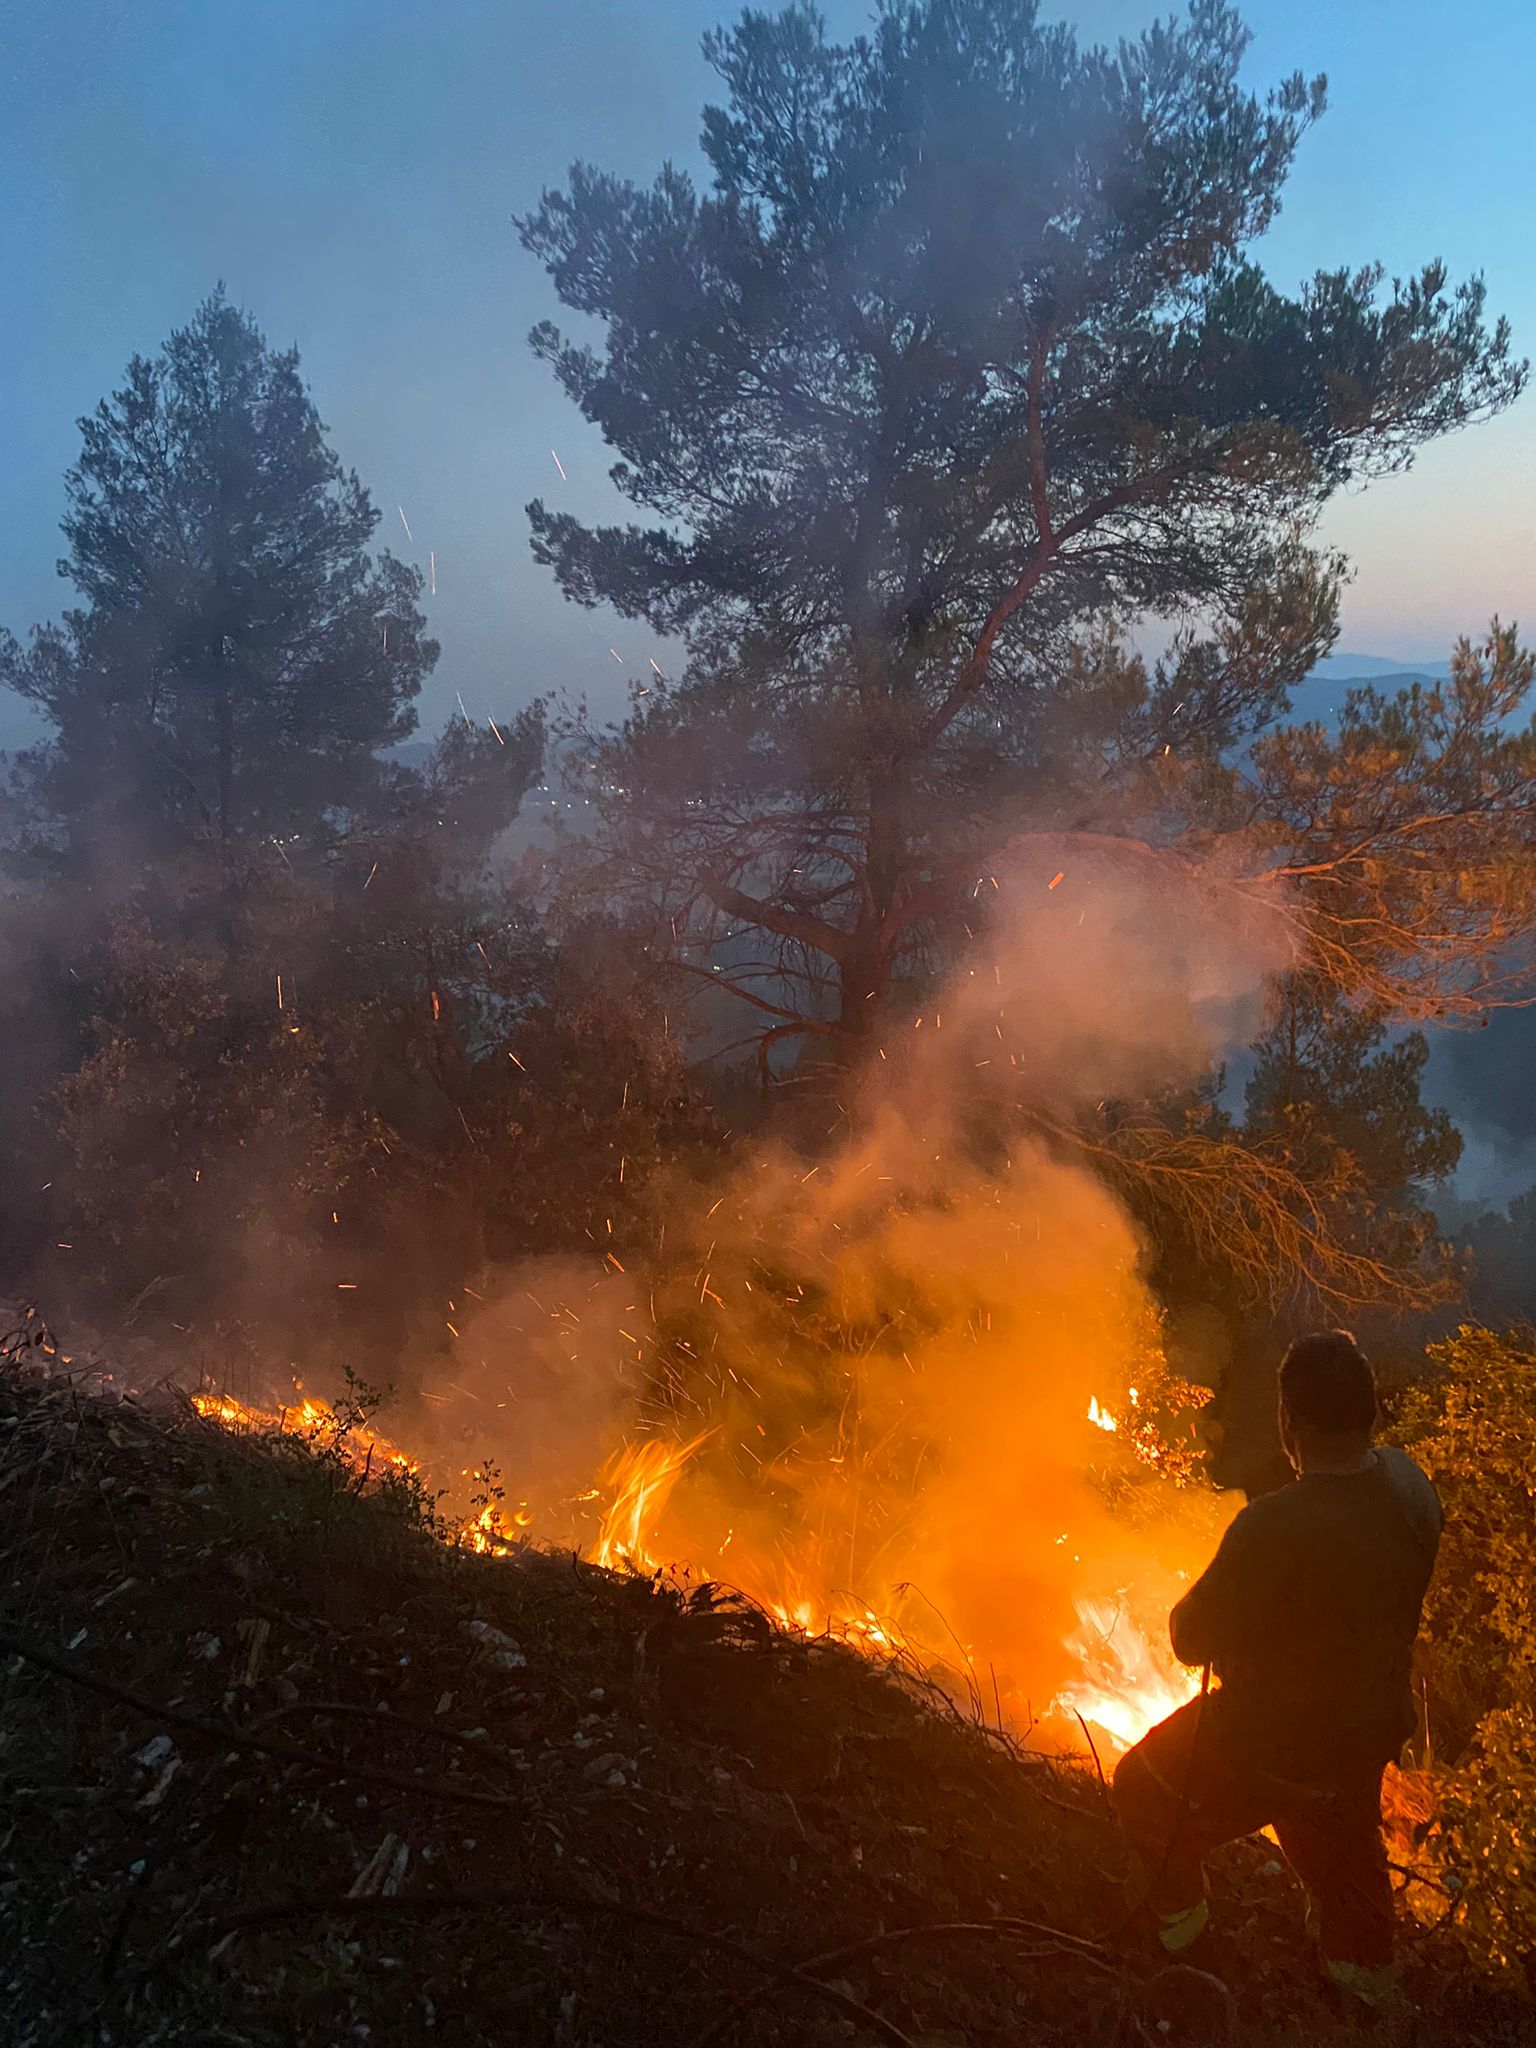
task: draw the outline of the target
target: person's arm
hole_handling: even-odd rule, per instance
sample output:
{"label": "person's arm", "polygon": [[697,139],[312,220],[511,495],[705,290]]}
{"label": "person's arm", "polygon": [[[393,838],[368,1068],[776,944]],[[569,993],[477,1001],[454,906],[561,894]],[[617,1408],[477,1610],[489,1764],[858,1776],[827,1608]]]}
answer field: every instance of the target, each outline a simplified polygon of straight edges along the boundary
{"label": "person's arm", "polygon": [[1175,1657],[1186,1666],[1201,1666],[1214,1662],[1230,1652],[1239,1633],[1251,1591],[1246,1585],[1244,1524],[1250,1511],[1244,1510],[1229,1527],[1208,1568],[1171,1611],[1170,1638]]}

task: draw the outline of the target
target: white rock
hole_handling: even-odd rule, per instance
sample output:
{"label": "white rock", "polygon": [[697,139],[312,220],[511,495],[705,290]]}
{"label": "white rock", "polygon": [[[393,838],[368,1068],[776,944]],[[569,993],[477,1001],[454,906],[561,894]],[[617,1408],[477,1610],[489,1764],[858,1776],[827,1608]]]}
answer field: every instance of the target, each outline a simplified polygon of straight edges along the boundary
{"label": "white rock", "polygon": [[519,1645],[504,1631],[485,1620],[475,1619],[462,1623],[462,1632],[470,1639],[488,1648],[519,1650]]}

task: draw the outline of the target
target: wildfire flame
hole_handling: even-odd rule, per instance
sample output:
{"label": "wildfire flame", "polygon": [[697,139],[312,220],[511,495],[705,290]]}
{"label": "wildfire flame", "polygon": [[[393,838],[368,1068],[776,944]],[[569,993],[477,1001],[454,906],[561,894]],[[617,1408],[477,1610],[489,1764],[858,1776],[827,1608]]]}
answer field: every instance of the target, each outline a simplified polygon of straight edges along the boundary
{"label": "wildfire flame", "polygon": [[626,1567],[651,1572],[661,1568],[651,1549],[652,1532],[685,1464],[703,1440],[703,1436],[681,1444],[654,1437],[624,1447],[602,1472],[603,1483],[613,1488],[614,1498],[603,1519],[593,1556],[595,1563],[611,1569]]}
{"label": "wildfire flame", "polygon": [[376,1431],[337,1412],[325,1399],[301,1393],[295,1402],[273,1411],[252,1406],[227,1393],[198,1390],[190,1398],[198,1414],[236,1432],[275,1432],[295,1435],[312,1442],[330,1444],[340,1449],[349,1462],[361,1467],[377,1464],[412,1473],[420,1470],[418,1462]]}
{"label": "wildfire flame", "polygon": [[[1112,1597],[1085,1599],[1077,1604],[1078,1625],[1065,1643],[1083,1675],[1060,1690],[1046,1712],[1046,1720],[1081,1719],[1113,1755],[1132,1747],[1150,1727],[1195,1695],[1199,1678],[1177,1662],[1166,1643],[1162,1613],[1133,1613],[1134,1589],[1122,1588]],[[612,1496],[591,1554],[594,1562],[611,1569],[634,1569],[651,1573],[662,1569],[668,1550],[657,1526],[684,1470],[706,1436],[683,1443],[652,1437],[624,1446],[601,1473],[602,1488]],[[810,1633],[825,1631],[883,1657],[914,1653],[914,1647],[897,1623],[852,1599],[825,1601],[806,1594],[775,1597],[752,1585],[750,1571],[742,1591],[761,1593],[764,1605],[784,1627]],[[1093,1398],[1086,1419],[1096,1427],[1114,1434],[1119,1426],[1113,1413]],[[962,1662],[974,1669],[972,1655],[962,1648]]]}
{"label": "wildfire flame", "polygon": [[1067,1641],[1082,1665],[1083,1679],[1063,1689],[1055,1704],[1108,1735],[1119,1752],[1131,1748],[1152,1726],[1196,1695],[1199,1676],[1178,1664],[1166,1647],[1159,1649],[1124,1607],[1100,1600],[1085,1600],[1077,1606],[1081,1626]]}
{"label": "wildfire flame", "polygon": [[[1133,1745],[1152,1725],[1193,1696],[1198,1679],[1177,1663],[1166,1644],[1163,1603],[1133,1584],[1076,1601],[1077,1624],[1063,1644],[1079,1674],[1058,1691],[1043,1716],[1047,1726],[1081,1720],[1096,1743],[1116,1756]],[[626,1443],[608,1461],[583,1499],[609,1499],[587,1554],[599,1567],[655,1574],[676,1556],[661,1526],[679,1480],[711,1431],[684,1441],[653,1436]],[[790,1630],[833,1634],[878,1657],[959,1660],[974,1685],[977,1662],[967,1645],[917,1642],[893,1619],[853,1596],[784,1588],[782,1567],[754,1570],[750,1556],[734,1556],[731,1580]],[[191,1397],[198,1414],[235,1431],[278,1431],[338,1449],[354,1468],[418,1472],[418,1462],[382,1435],[311,1394],[275,1411],[255,1407],[227,1393],[200,1391]],[[525,1503],[508,1512],[491,1502],[452,1528],[452,1539],[477,1552],[504,1555],[525,1539],[534,1519]],[[1109,1434],[1120,1433],[1120,1419],[1094,1396],[1086,1409],[1086,1424]],[[1020,1726],[1034,1723],[1026,1702],[1003,1698]],[[722,1565],[735,1531],[728,1529],[719,1550]],[[1056,1541],[1065,1548],[1073,1539],[1065,1530]]]}

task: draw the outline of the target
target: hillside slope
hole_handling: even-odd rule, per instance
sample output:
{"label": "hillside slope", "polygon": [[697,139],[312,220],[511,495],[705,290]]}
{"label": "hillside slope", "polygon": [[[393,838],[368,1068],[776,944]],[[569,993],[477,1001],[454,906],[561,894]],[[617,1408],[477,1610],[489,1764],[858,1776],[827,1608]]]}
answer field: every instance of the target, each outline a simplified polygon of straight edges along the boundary
{"label": "hillside slope", "polygon": [[[89,1398],[54,1367],[11,1364],[0,1379],[0,1689],[6,1810],[0,1872],[8,2041],[25,2048],[103,2043],[292,2048],[351,2043],[628,2048],[628,2044],[1129,2042],[1171,2039],[1328,2040],[1336,2024],[1306,1965],[1297,1893],[1260,1843],[1234,1849],[1217,1875],[1224,1922],[1201,1971],[1172,1970],[1123,1925],[1121,1852],[1093,1771],[1027,1757],[907,1677],[837,1646],[790,1637],[714,1589],[665,1587],[537,1553],[496,1561],[449,1548],[421,1527],[412,1501],[288,1440],[234,1438],[176,1401]],[[1411,1971],[1429,2042],[1514,2042],[1523,2028],[1465,1980],[1449,1934],[1417,1947]]]}

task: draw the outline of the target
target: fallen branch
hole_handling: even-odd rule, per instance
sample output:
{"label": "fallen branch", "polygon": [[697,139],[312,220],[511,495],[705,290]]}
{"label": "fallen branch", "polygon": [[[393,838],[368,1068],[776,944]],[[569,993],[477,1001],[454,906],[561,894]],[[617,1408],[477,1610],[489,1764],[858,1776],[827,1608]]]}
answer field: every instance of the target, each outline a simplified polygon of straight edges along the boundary
{"label": "fallen branch", "polygon": [[766,1956],[728,1936],[702,1930],[649,1909],[560,1894],[513,1895],[494,1889],[424,1897],[395,1895],[358,1898],[333,1895],[309,1896],[247,1909],[228,1916],[206,1928],[177,1937],[142,1974],[139,1981],[163,1968],[172,1949],[200,1939],[211,1949],[238,1936],[289,1923],[325,1919],[397,1919],[472,1912],[494,1912],[504,1918],[612,1917],[725,1953],[770,1976],[777,1977],[856,2020],[894,2048],[916,2048],[907,2034],[840,1988],[817,1981],[806,1969]]}
{"label": "fallen branch", "polygon": [[1416,1884],[1435,1891],[1448,1898],[1454,1899],[1456,1895],[1440,1880],[1388,1858],[1387,1869],[1403,1878],[1405,1885]]}
{"label": "fallen branch", "polygon": [[517,1771],[516,1763],[507,1753],[481,1736],[467,1734],[414,1717],[343,1701],[300,1701],[283,1705],[249,1722],[247,1732],[255,1734],[285,1720],[309,1717],[357,1719],[371,1726],[403,1729],[447,1745],[463,1748],[473,1754],[496,1762],[509,1771]]}
{"label": "fallen branch", "polygon": [[257,1753],[343,1779],[448,1802],[523,1814],[526,1808],[521,1800],[390,1771],[357,1766],[336,1757],[262,1739],[229,1722],[193,1714],[154,1701],[85,1670],[66,1659],[0,1627],[0,1655],[10,1654],[110,1700],[151,1721],[195,1733],[231,1749]]}
{"label": "fallen branch", "polygon": [[[1010,1917],[978,1922],[939,1922],[889,1930],[814,1956],[794,1967],[806,1974],[832,1968],[885,1947],[914,1940],[965,1937],[996,1939],[1032,1936],[1041,1944],[1025,1953],[1027,1958],[1050,1954],[1074,1956],[1112,1977],[1123,1978],[1127,1973],[1092,1940],[1031,1921]],[[761,1987],[732,2003],[687,2044],[687,2048],[709,2048],[726,2034],[732,2025],[763,2001],[764,1993]]]}
{"label": "fallen branch", "polygon": [[1080,1725],[1085,1736],[1106,1808],[1109,1812],[1113,1814],[1113,1801],[1100,1757],[1087,1720],[1080,1711],[1074,1708],[1074,1714]]}

